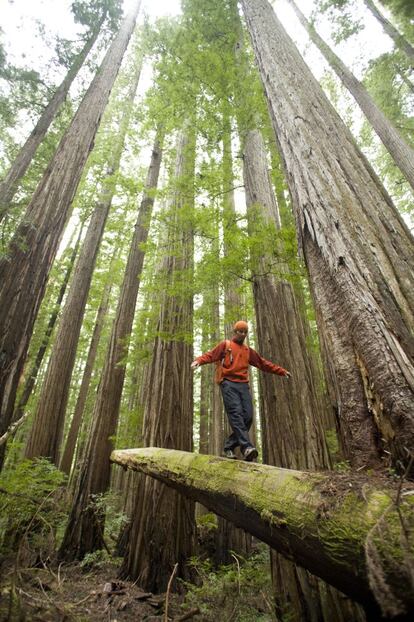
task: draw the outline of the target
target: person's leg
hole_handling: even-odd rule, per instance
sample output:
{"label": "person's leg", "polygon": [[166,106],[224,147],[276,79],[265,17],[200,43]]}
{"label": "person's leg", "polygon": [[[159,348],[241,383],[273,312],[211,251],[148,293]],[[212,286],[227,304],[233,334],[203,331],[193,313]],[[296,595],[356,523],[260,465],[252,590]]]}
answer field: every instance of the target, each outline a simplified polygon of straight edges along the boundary
{"label": "person's leg", "polygon": [[252,424],[253,418],[253,406],[250,388],[248,383],[241,383],[240,391],[244,422],[247,430],[250,430]]}
{"label": "person's leg", "polygon": [[[243,414],[243,418],[247,431],[249,431],[251,427],[253,419],[253,406],[251,394],[249,385],[246,383],[241,383],[240,391]],[[258,455],[256,448],[251,445],[243,452],[244,459],[247,461],[251,461],[256,459]]]}
{"label": "person's leg", "polygon": [[233,431],[227,438],[224,443],[224,450],[225,452],[229,450],[233,451],[239,446],[239,442],[237,437],[235,433]]}
{"label": "person's leg", "polygon": [[224,404],[227,416],[231,427],[233,431],[232,435],[226,440],[224,450],[233,449],[239,445],[241,450],[243,454],[247,448],[252,447],[248,433],[248,429],[245,422],[243,410],[242,395],[242,390],[239,385],[243,383],[236,383],[225,380],[220,385]]}

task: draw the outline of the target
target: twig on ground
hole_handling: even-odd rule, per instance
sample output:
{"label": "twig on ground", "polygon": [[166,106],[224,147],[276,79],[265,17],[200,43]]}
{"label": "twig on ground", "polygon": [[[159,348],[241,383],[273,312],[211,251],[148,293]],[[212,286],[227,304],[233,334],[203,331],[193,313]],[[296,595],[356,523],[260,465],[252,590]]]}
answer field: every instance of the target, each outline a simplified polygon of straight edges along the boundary
{"label": "twig on ground", "polygon": [[191,609],[184,614],[180,616],[173,619],[173,622],[183,622],[186,620],[188,620],[194,616],[200,613],[200,609],[197,607]]}
{"label": "twig on ground", "polygon": [[231,555],[235,560],[237,564],[238,574],[238,590],[239,596],[241,592],[240,579],[240,564],[238,559],[237,556],[232,553]]}
{"label": "twig on ground", "polygon": [[172,583],[178,568],[178,563],[176,563],[171,574],[168,584],[166,593],[165,608],[165,616],[164,618],[165,622],[168,622],[168,617],[169,597],[170,591]]}

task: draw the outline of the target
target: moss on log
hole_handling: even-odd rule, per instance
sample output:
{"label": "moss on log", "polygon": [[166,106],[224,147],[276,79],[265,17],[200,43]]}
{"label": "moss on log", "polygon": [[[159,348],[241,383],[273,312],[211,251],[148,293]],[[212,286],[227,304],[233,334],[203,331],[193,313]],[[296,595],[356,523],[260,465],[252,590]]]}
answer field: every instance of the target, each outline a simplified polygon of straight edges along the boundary
{"label": "moss on log", "polygon": [[355,485],[350,477],[345,483],[342,475],[335,484],[335,474],[302,472],[253,463],[227,460],[219,457],[158,448],[114,450],[110,460],[126,468],[142,472],[163,482],[249,532],[285,556],[337,588],[353,599],[363,604],[376,618],[406,620],[414,610],[414,497],[413,490],[398,491],[393,489],[374,487],[369,477]]}

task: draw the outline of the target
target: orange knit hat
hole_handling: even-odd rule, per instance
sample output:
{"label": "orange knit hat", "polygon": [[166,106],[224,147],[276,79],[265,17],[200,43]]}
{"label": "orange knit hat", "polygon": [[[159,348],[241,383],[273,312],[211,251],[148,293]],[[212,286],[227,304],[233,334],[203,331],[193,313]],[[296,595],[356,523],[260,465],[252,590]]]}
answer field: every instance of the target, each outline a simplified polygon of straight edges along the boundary
{"label": "orange knit hat", "polygon": [[247,322],[240,320],[235,323],[233,328],[234,328],[235,332],[237,330],[248,330],[248,326]]}

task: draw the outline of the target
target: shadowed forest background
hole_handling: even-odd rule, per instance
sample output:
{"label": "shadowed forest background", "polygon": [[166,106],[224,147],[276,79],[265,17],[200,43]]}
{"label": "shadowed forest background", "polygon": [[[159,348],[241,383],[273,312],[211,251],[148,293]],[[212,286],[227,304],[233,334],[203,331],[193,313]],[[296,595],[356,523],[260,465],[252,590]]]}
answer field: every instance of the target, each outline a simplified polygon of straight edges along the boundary
{"label": "shadowed forest background", "polygon": [[[183,0],[177,17],[149,16],[139,0],[74,0],[62,9],[62,21],[70,20],[73,36],[67,40],[38,21],[32,28],[33,54],[19,56],[5,24],[0,37],[0,504],[1,620],[206,620],[340,622],[372,620],[410,620],[414,612],[414,252],[413,235],[414,143],[414,4],[408,0]],[[262,466],[219,459],[229,430],[212,364],[191,372],[192,359],[231,335],[232,324],[240,318],[249,321],[249,345],[293,374],[290,380],[252,370],[249,378],[256,411],[252,434]],[[118,450],[143,447],[132,456]]]}

